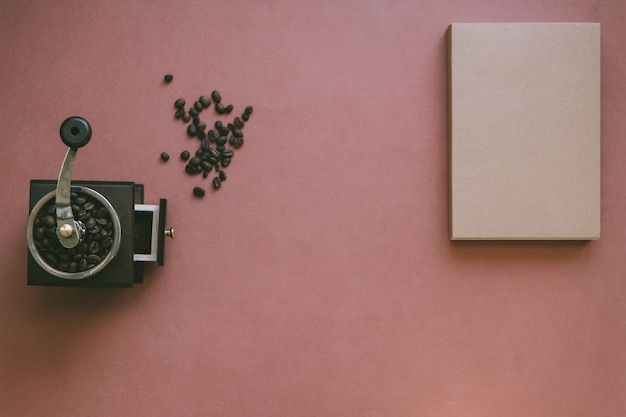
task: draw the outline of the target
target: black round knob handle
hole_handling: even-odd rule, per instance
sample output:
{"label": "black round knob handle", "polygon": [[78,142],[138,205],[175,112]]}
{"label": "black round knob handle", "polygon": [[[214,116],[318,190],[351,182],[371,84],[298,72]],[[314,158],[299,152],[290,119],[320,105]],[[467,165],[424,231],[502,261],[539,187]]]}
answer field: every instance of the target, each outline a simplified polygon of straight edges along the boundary
{"label": "black round knob handle", "polygon": [[87,121],[81,117],[76,116],[67,118],[61,125],[59,133],[64,144],[71,148],[79,148],[85,146],[91,138],[92,132],[91,127]]}

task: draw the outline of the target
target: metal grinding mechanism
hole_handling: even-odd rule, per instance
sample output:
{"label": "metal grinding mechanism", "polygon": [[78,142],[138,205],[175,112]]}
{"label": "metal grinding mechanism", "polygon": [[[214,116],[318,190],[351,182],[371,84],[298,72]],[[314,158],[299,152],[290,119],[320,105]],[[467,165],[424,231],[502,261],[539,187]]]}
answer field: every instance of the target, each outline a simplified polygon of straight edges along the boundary
{"label": "metal grinding mechanism", "polygon": [[30,213],[27,225],[28,259],[28,285],[119,287],[130,287],[143,280],[144,262],[154,261],[159,267],[164,265],[164,237],[174,237],[174,228],[165,229],[166,199],[160,199],[159,205],[144,205],[144,186],[133,182],[83,181],[72,181],[72,172],[78,149],[86,145],[90,141],[92,134],[91,126],[83,117],[70,117],[61,124],[60,135],[63,143],[69,147],[61,168],[58,180],[30,180]]}

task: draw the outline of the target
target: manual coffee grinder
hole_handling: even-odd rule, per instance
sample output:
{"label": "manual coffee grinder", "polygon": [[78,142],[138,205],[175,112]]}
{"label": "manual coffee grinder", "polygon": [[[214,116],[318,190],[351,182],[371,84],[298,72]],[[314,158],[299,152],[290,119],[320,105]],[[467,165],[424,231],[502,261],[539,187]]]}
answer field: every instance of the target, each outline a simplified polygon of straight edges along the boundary
{"label": "manual coffee grinder", "polygon": [[87,181],[72,181],[71,177],[77,150],[89,142],[92,135],[91,126],[83,117],[70,117],[61,124],[60,135],[63,143],[69,147],[62,165],[58,180],[30,180],[30,213],[27,225],[28,261],[27,285],[107,287],[129,287],[143,281],[144,263],[154,261],[159,267],[164,265],[164,237],[174,238],[174,228],[165,229],[167,199],[161,199],[158,205],[144,205],[144,186],[133,182]]}

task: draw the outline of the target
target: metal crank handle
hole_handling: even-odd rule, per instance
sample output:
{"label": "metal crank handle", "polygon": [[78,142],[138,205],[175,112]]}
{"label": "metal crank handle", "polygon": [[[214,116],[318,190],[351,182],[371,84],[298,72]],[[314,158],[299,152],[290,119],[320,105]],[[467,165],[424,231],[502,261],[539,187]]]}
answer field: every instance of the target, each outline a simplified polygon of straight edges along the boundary
{"label": "metal crank handle", "polygon": [[74,116],[67,119],[62,123],[60,130],[60,135],[62,140],[69,148],[66,154],[57,182],[55,206],[56,204],[57,235],[62,246],[66,248],[72,248],[77,246],[82,240],[85,230],[85,226],[79,221],[75,221],[71,206],[71,182],[72,172],[78,148],[84,146],[89,142],[92,133],[90,125],[84,118]]}

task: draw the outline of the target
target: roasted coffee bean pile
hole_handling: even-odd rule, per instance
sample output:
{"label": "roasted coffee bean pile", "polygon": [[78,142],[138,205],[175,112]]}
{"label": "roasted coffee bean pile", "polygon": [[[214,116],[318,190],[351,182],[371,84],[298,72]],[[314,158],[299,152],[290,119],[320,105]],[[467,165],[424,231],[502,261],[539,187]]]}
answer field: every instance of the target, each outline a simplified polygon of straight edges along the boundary
{"label": "roasted coffee bean pile", "polygon": [[98,265],[108,254],[113,244],[113,224],[108,210],[93,198],[82,193],[71,193],[72,210],[76,220],[80,220],[86,228],[83,241],[74,248],[66,248],[61,245],[56,234],[56,208],[53,199],[42,208],[34,223],[33,234],[34,242],[39,253],[48,265],[60,271],[72,273],[86,271]]}
{"label": "roasted coffee bean pile", "polygon": [[[193,153],[187,150],[183,150],[180,155],[180,159],[186,163],[185,170],[189,175],[194,176],[201,174],[203,178],[207,178],[213,170],[215,174],[211,182],[213,189],[218,190],[227,177],[223,169],[230,165],[234,154],[234,150],[242,147],[244,143],[243,128],[253,112],[253,106],[247,106],[241,115],[234,117],[231,123],[224,124],[220,119],[209,126],[200,118],[212,104],[215,111],[219,116],[231,114],[235,107],[231,104],[224,105],[220,92],[215,90],[208,96],[203,94],[187,108],[185,98],[180,98],[174,101],[175,112],[174,116],[187,124],[186,131],[189,137],[199,139],[198,149]],[[201,198],[205,195],[204,188],[196,186],[193,190],[194,195]]]}

